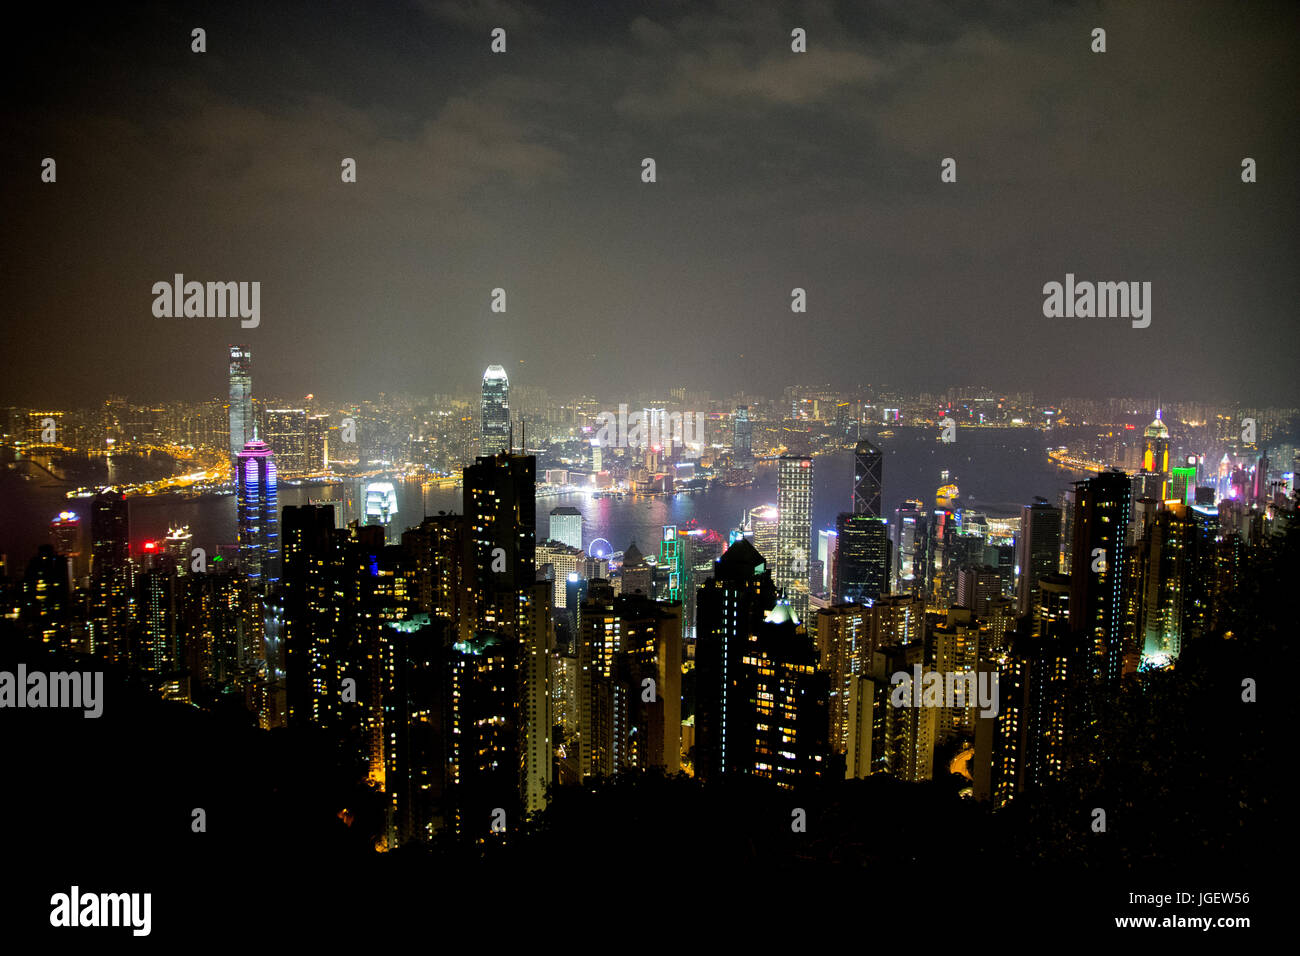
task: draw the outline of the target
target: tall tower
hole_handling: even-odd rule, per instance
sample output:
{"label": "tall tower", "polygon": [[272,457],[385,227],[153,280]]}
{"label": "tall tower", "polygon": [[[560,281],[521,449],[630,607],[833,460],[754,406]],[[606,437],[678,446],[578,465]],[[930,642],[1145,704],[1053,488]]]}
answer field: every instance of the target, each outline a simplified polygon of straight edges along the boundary
{"label": "tall tower", "polygon": [[281,636],[282,652],[279,666],[283,669],[286,687],[286,715],[291,726],[311,723],[323,724],[331,702],[337,691],[333,678],[330,650],[331,598],[333,592],[330,571],[335,561],[331,536],[334,529],[334,510],[332,505],[287,506],[283,512],[283,628]]}
{"label": "tall tower", "polygon": [[733,455],[737,464],[743,464],[752,463],[753,458],[752,449],[752,423],[749,418],[749,407],[745,405],[736,407],[733,419]]}
{"label": "tall tower", "polygon": [[895,582],[895,589],[898,593],[928,595],[930,590],[929,524],[931,519],[922,502],[916,499],[909,499],[894,512],[895,518],[891,531],[895,557],[893,574]]}
{"label": "tall tower", "polygon": [[1169,430],[1162,420],[1161,411],[1157,410],[1155,418],[1144,431],[1142,462],[1141,472],[1142,486],[1141,494],[1163,502],[1167,497],[1170,470],[1169,461]]}
{"label": "tall tower", "polygon": [[477,608],[477,625],[481,628],[513,628],[519,592],[535,583],[536,535],[535,457],[504,453],[478,457],[475,464],[464,469],[464,503],[469,531],[467,573]]}
{"label": "tall tower", "polygon": [[841,513],[837,520],[838,545],[836,554],[834,599],[836,603],[851,603],[871,605],[879,598],[889,593],[890,544],[887,525],[882,519],[864,514]]}
{"label": "tall tower", "polygon": [[778,464],[777,552],[773,566],[773,581],[790,602],[800,620],[807,617],[810,563],[811,519],[813,484],[813,463],[810,457],[786,455],[780,458]]}
{"label": "tall tower", "polygon": [[878,518],[882,518],[881,503],[883,455],[881,451],[869,441],[861,440],[856,445],[854,453],[854,465],[853,514]]}
{"label": "tall tower", "polygon": [[277,472],[271,448],[264,442],[254,439],[246,442],[238,456],[236,465],[239,562],[241,570],[255,587],[273,583],[279,579],[279,529]]}
{"label": "tall tower", "polygon": [[73,585],[81,577],[80,568],[81,564],[80,519],[75,512],[63,511],[51,522],[50,529],[51,540],[55,550],[65,561],[69,586]]}
{"label": "tall tower", "polygon": [[536,581],[536,458],[504,452],[479,458],[464,470],[464,497],[467,531],[464,575],[473,612],[462,616],[461,641],[456,644],[463,656],[466,700],[481,696],[489,710],[472,719],[498,721],[504,736],[483,742],[474,759],[491,760],[514,773],[521,806],[529,812],[542,808],[551,779],[549,661],[554,642],[552,584]]}
{"label": "tall tower", "polygon": [[1042,498],[1038,498],[1033,505],[1022,507],[1020,534],[1016,541],[1016,558],[1019,578],[1018,587],[1018,610],[1021,615],[1032,614],[1038,603],[1038,582],[1044,575],[1057,573],[1060,561],[1059,550],[1061,527],[1061,511]]}
{"label": "tall tower", "polygon": [[745,536],[768,562],[774,561],[777,553],[778,516],[777,509],[770,505],[763,505],[750,509],[746,516]]}
{"label": "tall tower", "polygon": [[1130,477],[1122,471],[1110,471],[1076,483],[1076,515],[1074,523],[1071,586],[1069,601],[1071,626],[1082,638],[1091,659],[1093,673],[1102,676],[1108,687],[1116,688],[1122,675],[1124,648],[1125,607],[1123,590],[1128,525],[1130,516],[1132,487]]}
{"label": "tall tower", "polygon": [[246,443],[253,438],[254,422],[251,388],[251,352],[246,346],[230,346],[229,383],[229,419],[230,449],[232,458],[237,458],[244,449]]}
{"label": "tall tower", "polygon": [[700,587],[697,613],[695,774],[703,780],[716,780],[727,774],[748,774],[768,778],[783,786],[827,773],[829,762],[829,676],[817,670],[818,653],[803,626],[793,621],[788,607],[776,603],[776,592],[765,561],[749,542],[741,538],[714,565],[714,576]]}
{"label": "tall tower", "polygon": [[308,421],[305,409],[299,408],[265,409],[265,432],[262,436],[274,452],[280,473],[286,477],[297,477],[320,468],[319,461],[314,468],[309,467]]}
{"label": "tall tower", "polygon": [[501,365],[491,365],[485,371],[482,382],[481,437],[480,452],[485,455],[494,455],[500,451],[507,450],[510,442],[509,379],[504,369]]}
{"label": "tall tower", "polygon": [[92,543],[90,641],[92,653],[111,661],[125,663],[128,650],[132,586],[129,547],[128,503],[120,493],[108,490],[97,495],[91,504],[91,527]]}

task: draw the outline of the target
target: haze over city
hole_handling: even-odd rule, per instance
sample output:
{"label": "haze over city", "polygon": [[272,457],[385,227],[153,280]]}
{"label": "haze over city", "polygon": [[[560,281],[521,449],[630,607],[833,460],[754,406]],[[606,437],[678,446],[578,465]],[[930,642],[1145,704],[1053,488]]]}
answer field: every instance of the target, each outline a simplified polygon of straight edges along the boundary
{"label": "haze over city", "polygon": [[[482,366],[501,362],[521,384],[600,393],[667,382],[770,394],[792,381],[937,389],[959,381],[1087,396],[1144,392],[1195,399],[1296,404],[1297,181],[1286,165],[1298,151],[1292,3],[1023,4],[759,3],[704,4],[332,3],[215,8],[167,5],[38,11],[6,60],[13,105],[3,137],[7,311],[0,347],[13,356],[57,357],[58,377],[42,361],[14,362],[0,387],[0,401],[94,401],[113,391],[141,400],[196,399],[222,393],[221,374],[205,356],[239,338],[231,320],[154,318],[150,287],[179,273],[200,281],[260,280],[263,320],[250,337],[267,387],[284,396],[470,391]],[[1045,318],[1043,286],[1070,273],[1082,280],[1152,283],[1152,325],[1136,330],[1123,320]],[[180,41],[202,20],[209,44],[201,56]],[[494,26],[508,30],[507,52],[494,54],[483,39]],[[56,188],[37,177],[43,156],[58,161]],[[806,30],[808,53],[790,52],[793,25]],[[806,290],[807,313],[791,313],[792,289]],[[1106,53],[1092,52],[1091,30],[1106,27]],[[356,160],[356,182],[340,182],[342,159]],[[1243,158],[1257,162],[1257,181],[1242,183]],[[641,182],[645,157],[656,159],[657,181]],[[940,181],[943,159],[955,159],[956,182]],[[504,314],[489,306],[495,288],[508,294]]]}

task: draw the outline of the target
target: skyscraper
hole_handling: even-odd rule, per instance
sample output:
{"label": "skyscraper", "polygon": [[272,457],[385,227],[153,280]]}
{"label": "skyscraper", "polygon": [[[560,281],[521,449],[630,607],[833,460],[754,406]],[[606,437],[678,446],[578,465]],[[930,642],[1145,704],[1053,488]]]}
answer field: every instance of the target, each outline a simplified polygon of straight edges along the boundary
{"label": "skyscraper", "polygon": [[498,451],[509,450],[510,436],[509,383],[507,374],[501,365],[491,365],[484,372],[482,383],[481,426],[480,452],[484,455],[495,455]]}
{"label": "skyscraper", "polygon": [[777,553],[778,509],[771,505],[762,505],[751,509],[746,516],[745,536],[768,562],[775,561]]}
{"label": "skyscraper", "polygon": [[834,596],[836,603],[872,604],[879,598],[889,593],[890,544],[887,525],[882,519],[864,514],[841,513],[837,519],[837,539]]}
{"label": "skyscraper", "polygon": [[895,517],[892,533],[895,558],[894,564],[895,590],[899,593],[918,594],[928,598],[930,590],[931,572],[930,549],[930,516],[919,499],[909,499],[895,511]]}
{"label": "skyscraper", "polygon": [[334,528],[333,505],[286,506],[283,513],[284,552],[281,578],[283,583],[283,621],[281,666],[285,674],[287,717],[290,724],[324,723],[331,699],[337,692],[332,679],[328,620],[331,595],[332,535]]}
{"label": "skyscraper", "polygon": [[790,602],[800,620],[807,616],[810,564],[811,518],[813,486],[813,462],[810,457],[786,455],[778,460],[777,554],[773,563],[773,579],[776,586]]}
{"label": "skyscraper", "polygon": [[569,506],[562,506],[551,510],[549,536],[551,540],[562,543],[572,548],[581,550],[583,546],[582,537],[582,514],[577,508]]}
{"label": "skyscraper", "polygon": [[132,586],[129,547],[128,504],[120,492],[108,491],[96,495],[91,506],[92,559],[91,577],[90,645],[92,653],[111,661],[125,663],[128,651],[131,591]]}
{"label": "skyscraper", "polygon": [[962,567],[958,573],[957,596],[957,604],[969,609],[980,618],[985,618],[988,613],[990,602],[1002,594],[1002,580],[996,568],[987,565]]}
{"label": "skyscraper", "polygon": [[716,562],[714,576],[699,589],[697,618],[695,775],[713,781],[725,774],[750,774],[774,780],[780,786],[790,786],[799,780],[825,775],[829,768],[829,674],[817,669],[818,653],[803,626],[792,619],[789,607],[778,603],[768,565],[749,542],[741,538]]}
{"label": "skyscraper", "polygon": [[861,440],[856,445],[854,453],[854,465],[853,514],[878,518],[882,518],[881,505],[883,457],[881,450],[866,440]]}
{"label": "skyscraper", "polygon": [[253,439],[246,442],[238,456],[236,469],[239,558],[240,569],[255,586],[269,584],[279,579],[279,536],[278,491],[277,469],[271,449],[264,441]]}
{"label": "skyscraper", "polygon": [[529,812],[542,808],[551,778],[550,701],[547,693],[550,653],[554,645],[552,584],[536,581],[536,458],[504,452],[482,457],[464,470],[464,496],[467,530],[465,576],[474,634],[457,643],[465,681],[465,694],[480,694],[491,712],[474,720],[500,720],[509,738],[488,740],[472,759],[479,761],[496,761],[514,774],[520,805]]}
{"label": "skyscraper", "polygon": [[1140,494],[1163,502],[1167,497],[1170,470],[1169,457],[1169,429],[1163,422],[1161,410],[1157,410],[1154,420],[1144,430],[1142,465],[1139,477],[1142,484]]}
{"label": "skyscraper", "polygon": [[1018,588],[1018,608],[1021,615],[1031,614],[1038,602],[1038,580],[1045,575],[1057,573],[1060,561],[1059,546],[1061,527],[1061,511],[1042,498],[1037,498],[1033,505],[1022,507],[1020,534],[1016,542],[1016,556],[1019,579]]}
{"label": "skyscraper", "polygon": [[1121,471],[1110,471],[1076,483],[1076,515],[1074,524],[1071,587],[1069,601],[1071,626],[1081,635],[1092,660],[1092,671],[1103,678],[1106,685],[1114,690],[1122,675],[1125,615],[1123,584],[1132,488],[1129,476]]}
{"label": "skyscraper", "polygon": [[274,453],[280,475],[284,477],[297,477],[320,468],[319,462],[314,469],[309,468],[309,454],[308,421],[306,411],[301,408],[265,409],[265,432],[262,436]]}
{"label": "skyscraper", "polygon": [[70,585],[75,584],[81,576],[81,562],[80,519],[75,512],[63,511],[50,524],[50,537],[56,552],[65,560],[68,581]]}
{"label": "skyscraper", "polygon": [[[578,638],[578,707],[580,718],[578,765],[580,776],[617,774],[631,768],[661,767],[671,773],[680,769],[682,624],[680,604],[655,602],[640,594],[615,597],[606,580],[595,579],[581,605],[581,632]],[[645,692],[647,677],[654,683],[653,701]]]}
{"label": "skyscraper", "polygon": [[254,434],[254,417],[251,390],[251,352],[246,346],[230,346],[229,383],[229,417],[230,449],[232,458],[237,458]]}
{"label": "skyscraper", "polygon": [[818,559],[821,563],[823,571],[822,590],[823,595],[834,595],[836,586],[834,576],[836,556],[838,545],[838,536],[836,531],[832,529],[823,529],[818,532]]}
{"label": "skyscraper", "polygon": [[463,496],[468,526],[468,549],[467,576],[476,610],[475,620],[480,628],[513,627],[519,591],[535,583],[536,555],[535,457],[503,453],[477,457],[476,463],[464,469]]}
{"label": "skyscraper", "polygon": [[752,423],[749,418],[749,406],[738,406],[735,411],[733,419],[733,456],[737,464],[747,464],[753,462],[752,445]]}

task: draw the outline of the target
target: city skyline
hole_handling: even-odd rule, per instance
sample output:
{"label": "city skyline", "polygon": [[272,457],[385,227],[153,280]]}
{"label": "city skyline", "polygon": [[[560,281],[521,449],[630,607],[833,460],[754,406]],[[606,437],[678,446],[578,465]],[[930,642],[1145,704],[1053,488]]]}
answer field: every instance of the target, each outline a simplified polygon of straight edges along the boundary
{"label": "city skyline", "polygon": [[6,856],[19,878],[0,900],[4,939],[149,937],[174,946],[386,948],[477,938],[512,948],[647,940],[654,946],[832,941],[848,914],[866,947],[935,949],[967,937],[1011,949],[1151,928],[1266,929],[1289,809],[1276,780],[1283,680],[1293,669],[1300,548],[1300,237],[1298,5],[1287,0],[902,0],[414,0],[188,4],[33,7],[10,33],[0,154],[6,259],[0,390],[0,738],[11,774],[0,789]]}

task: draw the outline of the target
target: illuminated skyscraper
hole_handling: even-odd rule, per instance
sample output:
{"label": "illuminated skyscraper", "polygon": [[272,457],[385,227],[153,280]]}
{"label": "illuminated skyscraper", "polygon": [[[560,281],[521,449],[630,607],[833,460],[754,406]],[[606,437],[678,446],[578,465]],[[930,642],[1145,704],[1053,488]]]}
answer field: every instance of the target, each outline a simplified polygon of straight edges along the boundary
{"label": "illuminated skyscraper", "polygon": [[193,537],[188,525],[183,525],[177,528],[170,528],[164,543],[166,552],[171,558],[177,578],[184,578],[191,570],[192,543]]}
{"label": "illuminated skyscraper", "polygon": [[484,372],[482,383],[481,426],[480,452],[484,455],[495,455],[498,451],[509,450],[510,436],[509,383],[507,374],[501,365],[491,365]]}
{"label": "illuminated skyscraper", "polygon": [[271,448],[265,442],[253,439],[246,442],[237,459],[236,467],[239,558],[240,569],[254,585],[267,585],[279,579],[279,536],[278,491],[277,471]]}
{"label": "illuminated skyscraper", "polygon": [[583,546],[582,537],[582,514],[578,509],[570,506],[562,506],[551,510],[549,536],[551,540],[562,543],[572,548],[581,550]]}
{"label": "illuminated skyscraper", "polygon": [[767,561],[774,561],[777,551],[778,509],[771,505],[762,505],[749,510],[744,535]]}
{"label": "illuminated skyscraper", "polygon": [[786,455],[779,458],[778,466],[777,553],[772,566],[774,583],[790,602],[800,620],[807,616],[810,566],[811,518],[813,487],[813,462],[810,457]]}
{"label": "illuminated skyscraper", "polygon": [[254,416],[251,392],[251,351],[245,346],[231,346],[229,370],[229,424],[231,457],[238,457],[254,434]]}
{"label": "illuminated skyscraper", "polygon": [[1164,501],[1167,497],[1170,470],[1169,455],[1169,430],[1162,420],[1161,411],[1157,410],[1155,418],[1144,431],[1142,463],[1139,479],[1142,484],[1139,495],[1151,497],[1158,501]]}
{"label": "illuminated skyscraper", "polygon": [[695,773],[704,780],[716,780],[726,774],[753,774],[785,786],[829,773],[829,675],[817,669],[818,653],[802,625],[793,620],[788,605],[778,604],[772,577],[764,560],[747,540],[735,542],[715,565],[714,577],[702,586],[698,597],[696,658]]}
{"label": "illuminated skyscraper", "polygon": [[301,408],[265,409],[265,432],[262,436],[274,452],[278,470],[282,477],[298,477],[313,469],[308,468],[308,422],[306,411]]}
{"label": "illuminated skyscraper", "polygon": [[431,839],[444,822],[448,759],[452,736],[447,725],[448,702],[446,693],[451,640],[450,621],[426,614],[417,614],[403,621],[387,623],[385,644],[391,648],[392,689],[384,698],[385,762],[386,788],[390,796],[389,846]]}
{"label": "illuminated skyscraper", "polygon": [[119,492],[108,491],[95,496],[91,506],[91,527],[92,545],[90,639],[92,653],[111,661],[123,663],[127,660],[132,580],[130,563],[128,509],[127,502]]}
{"label": "illuminated skyscraper", "polygon": [[287,506],[283,513],[284,552],[283,559],[283,619],[281,663],[286,681],[287,719],[293,727],[310,723],[323,724],[337,689],[334,683],[329,634],[330,601],[332,592],[331,569],[334,558],[331,536],[334,529],[333,506]]}
{"label": "illuminated skyscraper", "polygon": [[1218,518],[1217,511],[1211,507],[1171,503],[1157,513],[1147,534],[1138,545],[1133,589],[1136,593],[1137,634],[1142,659],[1147,662],[1164,663],[1177,660],[1188,639],[1204,634],[1210,617]]}
{"label": "illuminated skyscraper", "polygon": [[881,451],[869,441],[861,440],[856,444],[854,456],[853,514],[878,518],[882,518],[881,505],[883,456]]}
{"label": "illuminated skyscraper", "polygon": [[749,406],[738,406],[735,411],[733,419],[733,455],[738,465],[752,463],[753,459],[752,446],[752,424],[749,418]]}
{"label": "illuminated skyscraper", "polygon": [[840,513],[837,520],[837,539],[834,598],[837,603],[872,604],[877,599],[889,593],[890,545],[886,523],[882,519],[863,514]]}
{"label": "illuminated skyscraper", "polygon": [[[512,773],[522,807],[530,812],[544,807],[546,789],[551,780],[549,673],[550,653],[554,646],[553,585],[536,581],[536,458],[504,452],[479,458],[463,472],[467,532],[465,577],[475,634],[456,643],[464,669],[466,694],[483,694],[489,708],[499,708],[489,717],[509,729],[508,738],[488,740],[473,760],[494,760]],[[495,758],[490,750],[503,747]]]}
{"label": "illuminated skyscraper", "polygon": [[929,523],[930,516],[919,499],[910,499],[896,510],[892,531],[894,558],[894,590],[899,593],[915,594],[929,596],[931,575]]}
{"label": "illuminated skyscraper", "polygon": [[822,593],[826,595],[833,595],[835,591],[834,571],[838,544],[838,536],[836,531],[832,529],[823,529],[818,532],[818,551],[817,556],[823,568]]}
{"label": "illuminated skyscraper", "polygon": [[[578,639],[578,709],[580,716],[578,771],[584,778],[590,775],[612,776],[628,769],[657,767],[673,773],[680,769],[682,624],[680,604],[655,602],[641,595],[614,596],[606,580],[594,579],[581,605],[581,627]],[[645,693],[647,677],[655,683],[654,701]]]}
{"label": "illuminated skyscraper", "polygon": [[1020,534],[1016,542],[1016,554],[1018,581],[1018,605],[1020,615],[1031,614],[1038,602],[1038,580],[1045,575],[1058,573],[1060,561],[1059,553],[1061,526],[1061,511],[1039,497],[1033,505],[1022,507]]}
{"label": "illuminated skyscraper", "polygon": [[30,561],[22,584],[20,618],[34,633],[39,634],[43,643],[57,646],[65,643],[67,632],[67,614],[71,605],[66,560],[56,552],[53,546],[46,544],[39,546],[38,553]]}
{"label": "illuminated skyscraper", "polygon": [[957,596],[957,604],[969,609],[982,620],[987,616],[991,600],[1002,595],[1002,580],[996,568],[988,565],[962,567],[958,573]]}
{"label": "illuminated skyscraper", "polygon": [[51,522],[50,529],[51,540],[57,554],[65,560],[68,583],[73,585],[81,575],[80,566],[81,566],[80,519],[75,512],[63,511]]}
{"label": "illuminated skyscraper", "polygon": [[1128,526],[1130,515],[1132,486],[1128,475],[1119,471],[1110,471],[1076,483],[1076,508],[1069,607],[1072,627],[1081,635],[1091,659],[1093,673],[1101,676],[1108,688],[1115,689],[1122,675],[1125,616],[1123,585]]}

